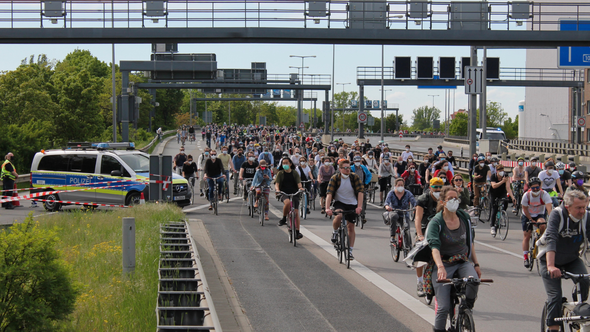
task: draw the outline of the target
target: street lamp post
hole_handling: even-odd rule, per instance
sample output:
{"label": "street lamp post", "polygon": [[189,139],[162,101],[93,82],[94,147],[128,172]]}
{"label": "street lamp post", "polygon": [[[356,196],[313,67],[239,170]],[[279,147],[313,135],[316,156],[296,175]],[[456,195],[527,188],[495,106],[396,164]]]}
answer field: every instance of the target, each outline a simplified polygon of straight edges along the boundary
{"label": "street lamp post", "polygon": [[433,109],[434,107],[434,98],[440,96],[438,95],[429,95],[427,96],[432,97],[433,101],[432,104]]}
{"label": "street lamp post", "polygon": [[[385,109],[384,102],[385,98],[384,97],[385,91],[392,91],[392,89],[380,89],[381,93],[381,121],[380,125],[381,137],[381,141],[384,141],[385,121],[384,112],[385,114]],[[397,115],[396,117],[396,122],[397,120]]]}
{"label": "street lamp post", "polygon": [[[342,105],[342,110],[343,108],[342,113],[343,127],[342,129],[344,133],[344,110],[346,107],[346,105]],[[342,93],[346,92],[343,90],[345,89],[344,87],[345,85],[349,85],[352,83],[336,83],[336,85],[342,85],[343,89]]]}
{"label": "street lamp post", "polygon": [[[303,84],[304,68],[309,68],[304,66],[304,62],[305,58],[316,58],[316,56],[314,55],[290,55],[290,57],[301,58],[301,77],[300,84]],[[298,122],[303,122],[303,114],[302,106],[304,91],[300,89],[300,92],[298,100]]]}

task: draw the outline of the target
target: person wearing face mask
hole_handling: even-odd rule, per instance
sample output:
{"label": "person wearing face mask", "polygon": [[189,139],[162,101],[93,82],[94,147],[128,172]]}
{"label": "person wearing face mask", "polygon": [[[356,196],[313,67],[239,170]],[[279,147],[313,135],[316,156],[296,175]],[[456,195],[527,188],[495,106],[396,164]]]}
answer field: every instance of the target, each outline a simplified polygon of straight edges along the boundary
{"label": "person wearing face mask", "polygon": [[376,172],[378,171],[378,164],[375,158],[374,157],[374,152],[370,151],[363,157],[363,158],[367,167],[370,171],[372,170]]}
{"label": "person wearing face mask", "polygon": [[450,149],[447,154],[446,160],[450,163],[451,167],[451,169],[455,167],[456,165],[456,160],[454,156],[453,157],[453,153]]}
{"label": "person wearing face mask", "polygon": [[[215,150],[211,150],[210,153],[211,158],[206,161],[204,167],[204,177],[208,184],[208,200],[211,202],[213,198],[213,194],[215,182],[216,182],[219,194],[221,195],[221,190],[225,178],[223,164],[221,160],[217,158],[217,153]],[[209,210],[212,210],[212,204],[210,204]],[[216,178],[218,180],[212,180]]]}
{"label": "person wearing face mask", "polygon": [[[530,189],[524,194],[521,202],[522,210],[521,221],[523,232],[523,239],[522,246],[524,258],[524,264],[525,268],[529,268],[530,265],[528,257],[529,253],[529,244],[533,229],[533,223],[541,222],[545,222],[547,216],[552,212],[552,203],[551,198],[548,193],[541,189],[541,181],[538,177],[533,177],[528,185]],[[545,225],[539,225],[539,229],[542,234],[545,230]]]}
{"label": "person wearing face mask", "polygon": [[558,189],[559,197],[563,197],[563,190],[561,186],[561,182],[559,180],[560,177],[558,173],[555,169],[554,161],[547,161],[545,164],[545,170],[541,171],[538,177],[542,182],[541,186],[544,191],[548,192],[551,197],[552,195],[553,206],[556,207],[558,206],[558,202],[557,197],[553,197],[552,193],[556,192],[555,191],[555,187],[559,188]]}
{"label": "person wearing face mask", "polygon": [[[547,331],[560,331],[560,324],[553,319],[562,316],[562,299],[561,270],[576,274],[588,274],[586,267],[579,254],[588,243],[587,237],[590,233],[590,223],[587,222],[588,214],[586,210],[588,199],[582,191],[572,190],[564,196],[563,206],[555,208],[549,216],[546,232],[541,239],[545,238],[544,245],[539,251],[538,257],[540,262],[541,274],[547,296],[547,316],[546,321]],[[586,277],[580,281],[581,295],[578,301],[585,302],[588,297],[588,291],[590,283]]]}
{"label": "person wearing face mask", "polygon": [[530,166],[525,167],[525,183],[529,183],[531,178],[535,177],[539,177],[538,176],[541,170],[541,168],[537,166],[539,158],[534,156],[531,160]]}
{"label": "person wearing face mask", "polygon": [[561,187],[565,189],[567,189],[572,184],[571,177],[571,173],[567,170],[565,170],[565,164],[562,162],[558,162],[556,166],[558,173],[560,177]]}
{"label": "person wearing face mask", "polygon": [[571,162],[570,164],[569,162],[569,169],[570,173],[572,173],[573,174],[577,169],[575,162]]}
{"label": "person wearing face mask", "polygon": [[[499,164],[496,167],[496,174],[491,175],[491,187],[490,191],[491,201],[491,220],[490,231],[492,236],[496,236],[496,226],[498,221],[496,220],[497,214],[499,207],[496,200],[504,198],[508,195],[512,200],[513,204],[515,203],[514,196],[511,189],[510,183],[510,179],[505,173],[503,165]],[[508,202],[503,202],[502,210],[506,211],[508,204]]]}
{"label": "person wearing face mask", "polygon": [[397,161],[394,165],[394,171],[395,177],[399,177],[400,175],[404,173],[407,166],[407,162],[403,160],[401,156],[400,155],[397,159]]}
{"label": "person wearing face mask", "polygon": [[511,179],[513,183],[513,190],[515,193],[517,189],[522,189],[526,192],[526,188],[519,188],[520,186],[520,181],[526,181],[525,172],[524,162],[524,158],[520,157],[517,160],[517,165],[513,168],[512,172],[513,174]]}
{"label": "person wearing face mask", "polygon": [[[230,172],[234,172],[233,166],[232,159],[228,152],[228,147],[222,147],[222,153],[216,157],[222,161],[225,172],[224,173],[229,185],[230,174]],[[229,195],[229,186],[228,184],[226,187],[227,194]]]}
{"label": "person wearing face mask", "polygon": [[453,178],[453,174],[452,173],[449,169],[449,165],[448,161],[444,160],[437,165],[436,170],[434,173],[434,177],[440,177],[440,178],[444,177],[445,185],[449,184],[447,179],[451,179]]}
{"label": "person wearing face mask", "polygon": [[468,168],[469,174],[469,180],[471,184],[472,188],[473,186],[473,171],[475,167],[476,166],[477,166],[478,155],[474,153],[471,160],[470,160]]}
{"label": "person wearing face mask", "polygon": [[177,170],[179,175],[182,175],[182,170],[183,166],[187,159],[187,155],[185,154],[185,150],[183,146],[182,148],[181,146],[180,151],[174,158],[174,169],[176,172]]}
{"label": "person wearing face mask", "polygon": [[378,178],[379,178],[380,196],[380,206],[383,206],[384,200],[384,191],[386,196],[388,194],[387,189],[391,182],[391,177],[395,174],[389,158],[385,158],[379,167]]}
{"label": "person wearing face mask", "polygon": [[588,191],[584,186],[585,179],[584,174],[583,172],[579,171],[574,171],[571,176],[572,178],[572,184],[566,190],[566,194],[568,191],[575,190],[579,190],[585,193],[586,196],[588,196]]}
{"label": "person wearing face mask", "polygon": [[408,163],[408,168],[405,172],[401,174],[401,177],[404,181],[406,186],[408,187],[414,185],[421,185],[422,183],[422,179],[420,175],[416,169],[416,167],[414,163]]}
{"label": "person wearing face mask", "polygon": [[[414,195],[409,191],[404,188],[405,181],[401,178],[396,178],[394,185],[394,190],[391,190],[388,194],[384,206],[385,209],[390,212],[395,209],[398,210],[406,210],[410,208],[410,206],[416,206],[416,201]],[[393,243],[395,242],[395,236],[398,224],[396,223],[392,223],[389,225],[390,231],[390,242]],[[409,223],[411,220],[409,212],[398,212],[398,222],[402,222],[404,220]],[[409,224],[405,225],[401,225],[399,226],[410,228]]]}
{"label": "person wearing face mask", "polygon": [[[307,160],[305,157],[301,157],[299,161],[299,165],[295,167],[296,170],[300,177],[300,180],[304,182],[307,181],[315,181],[314,178],[311,168],[308,164]],[[307,182],[303,185],[305,185],[305,189],[310,192],[311,192],[311,182]],[[309,215],[310,211],[308,207],[307,212]]]}
{"label": "person wearing face mask", "polygon": [[[359,151],[353,158],[353,164],[351,167],[351,171],[357,175],[363,184],[364,188],[368,188],[369,184],[371,183],[372,175],[366,166],[362,164],[362,158]],[[364,195],[363,207],[363,211],[366,211],[366,195]],[[363,217],[361,221],[364,223],[366,223],[365,213],[362,214]]]}
{"label": "person wearing face mask", "polygon": [[200,183],[200,196],[203,197],[204,195],[204,191],[206,188],[206,181],[204,177],[204,167],[205,163],[210,157],[210,148],[205,148],[204,151],[199,157],[197,162],[197,166],[200,173],[199,176],[201,180]]}
{"label": "person wearing face mask", "polygon": [[332,158],[333,158],[333,159],[338,157],[338,153],[336,147],[332,145],[331,145],[329,149],[328,156]]}
{"label": "person wearing face mask", "polygon": [[458,192],[459,193],[460,203],[459,208],[463,210],[467,210],[468,206],[469,206],[471,201],[470,199],[470,195],[468,190],[464,185],[464,181],[462,175],[458,174],[456,174],[453,178],[451,184]]}
{"label": "person wearing face mask", "polygon": [[193,156],[189,154],[185,163],[183,167],[183,176],[186,180],[191,182],[191,184],[194,189],[195,182],[195,178],[198,179],[198,168],[196,164],[193,160]]}
{"label": "person wearing face mask", "polygon": [[296,148],[291,158],[292,161],[295,166],[299,166],[300,158],[301,158],[300,149],[298,148]]}
{"label": "person wearing face mask", "polygon": [[[275,184],[275,189],[278,195],[280,195],[280,200],[284,203],[283,210],[283,216],[281,220],[279,220],[278,226],[282,226],[287,224],[287,216],[291,209],[291,198],[288,196],[280,194],[281,191],[288,194],[293,194],[302,190],[302,184],[298,173],[294,169],[295,167],[290,158],[283,158],[281,162],[282,170],[280,170],[276,177]],[[295,223],[296,227],[294,235],[299,239],[303,237],[299,230],[300,230],[300,220],[299,213],[295,212]],[[292,196],[294,208],[296,212],[299,207],[300,195]],[[293,230],[289,230],[291,233]]]}
{"label": "person wearing face mask", "polygon": [[[426,232],[426,229],[430,220],[436,213],[437,206],[441,190],[443,186],[443,181],[437,177],[433,177],[430,181],[430,190],[426,191],[416,199],[415,216],[414,220],[416,232],[416,241],[422,241]],[[421,297],[425,296],[424,290],[423,267],[416,268],[417,280],[417,296]]]}
{"label": "person wearing face mask", "polygon": [[243,153],[243,151],[241,148],[237,150],[237,154],[232,158],[232,170],[234,174],[233,178],[234,186],[234,195],[237,195],[238,187],[238,174],[240,169],[241,171],[241,167],[246,161],[247,160]]}
{"label": "person wearing face mask", "polygon": [[333,159],[330,157],[322,158],[322,165],[319,169],[318,176],[320,192],[320,203],[322,208],[321,213],[324,214],[325,212],[325,200],[327,193],[327,189],[330,179],[334,174],[336,172],[333,166]]}
{"label": "person wearing face mask", "polygon": [[[447,185],[440,193],[441,197],[437,207],[437,212],[430,222],[427,231],[426,239],[432,251],[433,263],[426,265],[426,291],[431,294],[430,284],[434,290],[438,306],[436,311],[433,331],[438,332],[446,331],[446,325],[448,317],[452,312],[453,305],[451,297],[451,288],[437,281],[458,275],[459,278],[474,276],[481,278],[482,273],[473,244],[474,232],[469,215],[459,208],[459,194],[456,188]],[[478,285],[468,284],[465,293],[467,306],[472,309],[476,300],[478,291]]]}
{"label": "person wearing face mask", "polygon": [[414,158],[413,154],[410,150],[410,145],[406,145],[405,147],[405,151],[403,152],[402,152],[401,156],[403,160],[404,161],[408,161],[409,158],[413,159]]}
{"label": "person wearing face mask", "polygon": [[383,151],[380,156],[380,163],[384,163],[382,162],[386,159],[393,159],[393,154],[392,154],[387,146],[386,145],[383,149]]}
{"label": "person wearing face mask", "polygon": [[430,178],[430,170],[429,172],[430,164],[429,159],[427,155],[426,154],[423,158],[423,162],[418,166],[418,171],[420,175],[421,178],[424,179],[424,187],[427,188]]}
{"label": "person wearing face mask", "polygon": [[252,180],[257,169],[259,165],[253,152],[249,151],[247,157],[247,161],[242,164],[239,175],[239,180],[244,182],[244,187],[245,189],[243,195],[244,201],[246,201],[248,193],[249,184]]}
{"label": "person wearing face mask", "polygon": [[268,216],[269,208],[269,199],[270,187],[272,179],[272,175],[270,169],[264,159],[259,162],[259,166],[254,176],[250,190],[256,190],[255,207],[258,207],[258,199],[262,193],[265,197],[265,204],[264,208],[265,214],[265,220],[269,220],[269,214]]}
{"label": "person wearing face mask", "polygon": [[271,152],[269,152],[269,148],[267,146],[263,146],[263,152],[261,152],[258,156],[258,162],[265,160],[267,165],[272,165],[274,164],[274,160],[273,156]]}
{"label": "person wearing face mask", "polygon": [[481,193],[481,189],[490,178],[491,177],[491,173],[488,165],[486,165],[484,156],[478,157],[478,162],[477,166],[473,169],[473,187],[474,193],[473,206],[477,207],[479,204]]}

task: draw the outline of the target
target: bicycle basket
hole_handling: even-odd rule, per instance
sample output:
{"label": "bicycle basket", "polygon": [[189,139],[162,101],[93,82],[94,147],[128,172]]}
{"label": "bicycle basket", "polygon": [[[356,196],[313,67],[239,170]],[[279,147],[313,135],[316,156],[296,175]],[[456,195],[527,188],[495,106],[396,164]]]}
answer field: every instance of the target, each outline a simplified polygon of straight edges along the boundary
{"label": "bicycle basket", "polygon": [[422,195],[423,191],[423,189],[422,185],[417,184],[413,184],[408,186],[408,190],[415,196],[417,196]]}
{"label": "bicycle basket", "polygon": [[384,223],[385,225],[389,226],[393,223],[397,223],[399,219],[399,216],[397,212],[391,212],[387,211],[383,213],[383,217]]}
{"label": "bicycle basket", "polygon": [[575,315],[586,316],[590,316],[590,304],[586,303],[581,303],[577,305],[574,307],[573,312]]}

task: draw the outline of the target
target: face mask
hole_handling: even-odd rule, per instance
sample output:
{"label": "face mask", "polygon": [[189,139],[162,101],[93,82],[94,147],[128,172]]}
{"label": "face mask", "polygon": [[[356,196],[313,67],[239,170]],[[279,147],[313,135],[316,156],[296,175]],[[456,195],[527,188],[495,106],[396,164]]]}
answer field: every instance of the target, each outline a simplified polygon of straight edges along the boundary
{"label": "face mask", "polygon": [[532,162],[531,165],[533,166],[537,166],[537,162]]}
{"label": "face mask", "polygon": [[582,186],[584,184],[584,180],[582,179],[578,179],[577,181],[576,179],[576,183],[578,186]]}
{"label": "face mask", "polygon": [[564,170],[558,170],[558,172],[561,176],[562,175],[564,174]]}
{"label": "face mask", "polygon": [[301,167],[304,167],[308,164],[306,162],[300,162]]}
{"label": "face mask", "polygon": [[409,159],[407,160],[408,162],[409,163],[413,162],[413,159]]}
{"label": "face mask", "polygon": [[330,166],[334,165],[333,164],[333,162],[328,162],[327,164]]}
{"label": "face mask", "polygon": [[575,222],[579,222],[581,220],[575,217],[571,214],[569,214],[570,219]]}
{"label": "face mask", "polygon": [[404,187],[395,187],[395,190],[399,193],[405,192],[404,191]]}
{"label": "face mask", "polygon": [[222,151],[223,154],[227,154],[228,152],[229,151],[224,151],[226,150]]}
{"label": "face mask", "polygon": [[332,152],[335,152],[335,149],[331,149]]}
{"label": "face mask", "polygon": [[491,159],[491,156],[486,156],[486,159],[489,160]]}
{"label": "face mask", "polygon": [[406,148],[406,152],[409,152],[411,150],[408,148]]}
{"label": "face mask", "polygon": [[209,152],[205,152],[205,156],[208,157],[209,156]]}
{"label": "face mask", "polygon": [[458,199],[451,199],[446,203],[446,207],[449,212],[456,212],[458,208],[460,203]]}
{"label": "face mask", "polygon": [[539,196],[541,192],[540,191],[534,192],[536,191],[532,191],[531,193],[534,197],[538,197]]}
{"label": "face mask", "polygon": [[547,169],[547,174],[550,175],[552,174],[552,170],[551,169]]}
{"label": "face mask", "polygon": [[485,165],[485,163],[479,163],[479,166],[483,168]]}
{"label": "face mask", "polygon": [[324,165],[326,166],[330,166],[330,163],[329,162],[325,162]]}
{"label": "face mask", "polygon": [[369,155],[369,158],[372,159],[373,157],[373,155]]}
{"label": "face mask", "polygon": [[413,168],[409,169],[409,172],[414,172],[415,170],[416,169]]}
{"label": "face mask", "polygon": [[440,192],[432,192],[432,195],[438,200],[440,197]]}
{"label": "face mask", "polygon": [[244,155],[242,153],[238,153],[238,156],[242,157],[240,156]]}
{"label": "face mask", "polygon": [[356,162],[354,163],[356,167],[360,167],[361,163],[360,162]]}
{"label": "face mask", "polygon": [[520,166],[523,166],[524,164],[524,162],[518,162],[519,167]]}
{"label": "face mask", "polygon": [[447,170],[448,172],[448,166],[444,166],[443,168],[442,166],[442,170],[446,172]]}
{"label": "face mask", "polygon": [[444,161],[446,159],[444,158],[440,158],[440,161]]}
{"label": "face mask", "polygon": [[216,159],[216,155],[211,155],[211,159],[214,160]]}
{"label": "face mask", "polygon": [[502,177],[503,175],[504,177],[504,171],[500,171],[499,170],[498,175]]}
{"label": "face mask", "polygon": [[267,167],[260,167],[260,169],[264,171],[266,168]]}
{"label": "face mask", "polygon": [[341,176],[343,179],[347,179],[349,176],[350,175],[341,174]]}
{"label": "face mask", "polygon": [[289,170],[290,166],[289,168],[289,165],[283,165],[283,169],[285,170]]}
{"label": "face mask", "polygon": [[255,161],[255,157],[248,157],[248,160],[251,161]]}

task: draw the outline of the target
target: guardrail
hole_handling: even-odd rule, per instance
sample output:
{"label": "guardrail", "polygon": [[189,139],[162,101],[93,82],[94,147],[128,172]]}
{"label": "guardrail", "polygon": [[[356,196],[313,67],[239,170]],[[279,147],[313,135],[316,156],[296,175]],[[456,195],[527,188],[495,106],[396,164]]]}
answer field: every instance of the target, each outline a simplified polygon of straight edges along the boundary
{"label": "guardrail", "polygon": [[541,141],[535,140],[512,140],[507,143],[509,148],[513,149],[536,152],[541,152],[551,154],[577,155],[586,157],[590,156],[590,145],[582,144],[575,144],[552,142]]}
{"label": "guardrail", "polygon": [[[147,152],[151,147],[158,139],[158,135],[156,135],[152,141],[147,145],[139,150],[143,152]],[[162,137],[170,133],[176,132],[176,130],[170,130],[163,132]]]}

